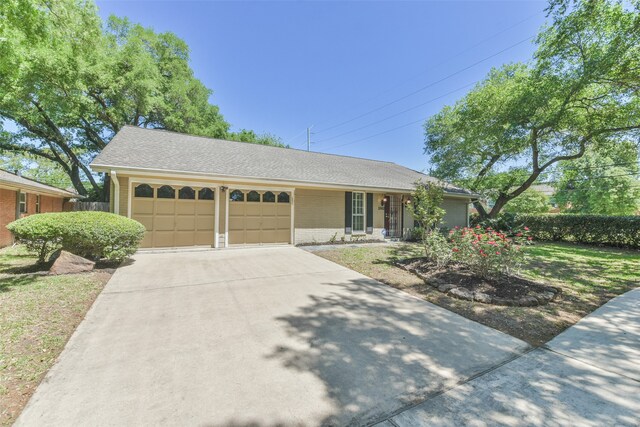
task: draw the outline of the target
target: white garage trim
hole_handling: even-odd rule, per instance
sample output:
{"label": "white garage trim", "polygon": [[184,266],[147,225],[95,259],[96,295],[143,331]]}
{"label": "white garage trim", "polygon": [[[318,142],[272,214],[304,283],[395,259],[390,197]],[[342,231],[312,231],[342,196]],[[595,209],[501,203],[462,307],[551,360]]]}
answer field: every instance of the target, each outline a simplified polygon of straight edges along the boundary
{"label": "white garage trim", "polygon": [[215,208],[214,215],[214,248],[218,248],[219,246],[219,199],[220,195],[219,186],[215,186],[214,191],[214,210]]}

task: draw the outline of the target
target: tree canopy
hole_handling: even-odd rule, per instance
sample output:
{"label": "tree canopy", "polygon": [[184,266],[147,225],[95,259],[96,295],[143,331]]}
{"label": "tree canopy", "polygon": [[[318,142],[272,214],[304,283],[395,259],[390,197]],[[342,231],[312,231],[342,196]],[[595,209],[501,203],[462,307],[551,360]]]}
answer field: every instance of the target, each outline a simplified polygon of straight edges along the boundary
{"label": "tree canopy", "polygon": [[479,202],[475,204],[482,217],[495,217],[509,201],[521,195],[535,182],[542,179],[561,162],[566,164],[582,157],[589,151],[615,146],[624,140],[637,140],[640,134],[640,1],[629,2],[593,1],[553,2],[548,10],[549,25],[543,28],[536,40],[537,49],[530,63],[514,63],[495,69],[462,99],[452,106],[448,106],[425,122],[425,152],[430,155],[434,166],[431,173],[439,178],[451,180],[496,201],[489,212]]}
{"label": "tree canopy", "polygon": [[95,5],[90,0],[6,0],[0,4],[0,152],[18,153],[54,163],[65,172],[78,192],[85,195],[89,189],[99,193],[101,185],[87,166],[90,161],[124,125],[164,129],[198,135],[268,144],[281,145],[279,139],[270,135],[261,136],[245,130],[233,134],[217,107],[208,102],[213,92],[195,77],[189,65],[189,49],[185,42],[171,32],[159,33],[124,19],[113,17],[103,24],[97,13]]}
{"label": "tree canopy", "polygon": [[634,215],[640,208],[640,167],[638,163],[638,153],[637,144],[626,142],[605,151],[589,151],[581,158],[573,162],[568,163],[562,162],[558,172],[559,177],[556,185],[557,191],[555,195],[556,201],[563,211],[574,213],[613,215]]}

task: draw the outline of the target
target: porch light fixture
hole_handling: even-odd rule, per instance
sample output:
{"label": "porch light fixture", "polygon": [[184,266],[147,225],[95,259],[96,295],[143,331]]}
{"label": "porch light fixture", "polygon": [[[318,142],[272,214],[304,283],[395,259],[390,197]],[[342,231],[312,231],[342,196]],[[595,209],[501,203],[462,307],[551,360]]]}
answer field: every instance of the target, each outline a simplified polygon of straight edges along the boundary
{"label": "porch light fixture", "polygon": [[222,192],[226,192],[228,189],[229,188],[225,186],[221,186],[220,189]]}
{"label": "porch light fixture", "polygon": [[385,205],[387,201],[387,197],[386,196],[382,198],[381,201],[381,206],[384,206]]}

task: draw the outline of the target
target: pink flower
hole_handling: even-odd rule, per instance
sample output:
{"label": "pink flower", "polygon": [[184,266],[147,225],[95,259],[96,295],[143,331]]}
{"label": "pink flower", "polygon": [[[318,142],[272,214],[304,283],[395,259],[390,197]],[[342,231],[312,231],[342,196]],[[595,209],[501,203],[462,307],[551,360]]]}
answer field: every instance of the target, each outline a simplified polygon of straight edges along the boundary
{"label": "pink flower", "polygon": [[459,250],[460,249],[456,248],[451,249],[454,251],[452,252],[459,252]]}
{"label": "pink flower", "polygon": [[525,226],[524,229],[525,231],[529,231],[529,228]]}
{"label": "pink flower", "polygon": [[496,255],[501,255],[501,252],[497,251],[496,250]]}

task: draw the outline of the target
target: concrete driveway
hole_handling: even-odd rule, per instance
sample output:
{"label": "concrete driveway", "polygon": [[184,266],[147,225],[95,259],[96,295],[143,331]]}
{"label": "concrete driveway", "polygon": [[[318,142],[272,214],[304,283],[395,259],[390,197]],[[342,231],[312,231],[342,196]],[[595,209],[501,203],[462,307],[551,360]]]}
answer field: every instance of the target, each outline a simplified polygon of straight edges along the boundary
{"label": "concrete driveway", "polygon": [[545,347],[534,350],[496,369],[394,416],[378,427],[407,427],[421,425],[448,427],[471,425],[476,427],[493,426],[628,426],[640,426],[640,287],[614,299],[583,319],[548,343]]}
{"label": "concrete driveway", "polygon": [[221,426],[360,425],[380,421],[521,354],[528,346],[523,342],[408,295],[295,247],[273,247],[216,251],[137,254],[129,265],[118,269],[17,421],[17,425],[200,425]]}

